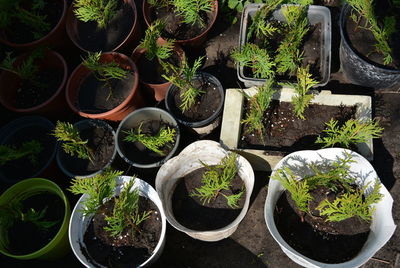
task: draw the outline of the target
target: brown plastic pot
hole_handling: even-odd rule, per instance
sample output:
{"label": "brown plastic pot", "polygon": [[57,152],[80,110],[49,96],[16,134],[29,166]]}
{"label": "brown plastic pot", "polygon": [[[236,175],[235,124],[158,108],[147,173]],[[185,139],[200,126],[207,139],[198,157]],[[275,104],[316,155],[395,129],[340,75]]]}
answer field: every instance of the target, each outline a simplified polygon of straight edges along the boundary
{"label": "brown plastic pot", "polygon": [[[64,113],[67,107],[64,96],[64,90],[67,79],[68,70],[67,65],[63,57],[58,53],[54,51],[47,51],[43,59],[38,62],[39,70],[50,69],[60,69],[63,73],[62,81],[53,95],[46,101],[36,106],[29,108],[18,108],[15,106],[16,100],[16,94],[21,82],[20,77],[13,73],[4,70],[0,75],[0,103],[6,108],[16,113],[35,114],[40,114],[52,118]],[[14,65],[19,65],[30,53],[26,53],[19,56]]]}
{"label": "brown plastic pot", "polygon": [[14,43],[8,40],[4,31],[5,30],[0,30],[0,41],[6,45],[24,51],[30,50],[39,46],[58,47],[65,47],[66,40],[67,40],[65,31],[65,27],[67,10],[67,0],[52,0],[57,1],[62,3],[63,7],[63,11],[61,15],[60,19],[54,28],[46,35],[39,39],[29,43]]}
{"label": "brown plastic pot", "polygon": [[[170,87],[171,83],[169,82],[161,83],[148,83],[139,78],[139,80],[141,84],[142,84],[144,89],[146,89],[151,96],[153,98],[158,102],[164,100],[169,87]],[[136,64],[140,61],[141,57],[145,57],[146,49],[138,46],[133,52],[131,56],[131,58]],[[183,50],[179,45],[175,44],[174,48],[174,52],[177,53],[181,60],[185,57],[185,54]],[[156,41],[160,45],[164,45],[167,41],[161,38],[160,38]]]}
{"label": "brown plastic pot", "polygon": [[[195,37],[190,39],[184,40],[176,40],[176,43],[182,46],[198,47],[204,43],[206,39],[208,33],[215,22],[218,14],[218,0],[215,0],[212,12],[214,16],[213,17],[211,22],[206,29],[202,33]],[[151,14],[152,8],[152,6],[148,4],[147,0],[143,0],[143,2],[142,9],[145,22],[146,22],[147,26],[150,26],[152,22]]]}
{"label": "brown plastic pot", "polygon": [[125,116],[138,108],[144,106],[144,101],[138,86],[139,80],[138,71],[135,63],[130,58],[123,54],[115,52],[110,52],[106,53],[103,53],[100,58],[100,62],[105,63],[114,61],[118,63],[122,68],[132,70],[134,77],[134,82],[129,95],[123,102],[113,109],[103,113],[91,114],[80,111],[76,105],[80,89],[81,91],[81,86],[84,81],[92,72],[81,63],[72,73],[68,81],[66,89],[66,95],[67,103],[74,112],[83,117],[95,119],[102,119],[114,121],[121,121]]}
{"label": "brown plastic pot", "polygon": [[[134,0],[120,0],[131,6],[134,16],[134,21],[131,29],[129,33],[123,41],[112,49],[107,51],[115,51],[123,49],[127,49],[135,44],[139,41],[141,33],[140,23],[139,23],[136,5]],[[88,52],[88,50],[84,48],[80,42],[78,32],[78,23],[85,23],[79,21],[76,17],[73,11],[73,4],[69,7],[66,20],[66,30],[68,35],[71,40],[75,45],[77,47],[83,51]]]}

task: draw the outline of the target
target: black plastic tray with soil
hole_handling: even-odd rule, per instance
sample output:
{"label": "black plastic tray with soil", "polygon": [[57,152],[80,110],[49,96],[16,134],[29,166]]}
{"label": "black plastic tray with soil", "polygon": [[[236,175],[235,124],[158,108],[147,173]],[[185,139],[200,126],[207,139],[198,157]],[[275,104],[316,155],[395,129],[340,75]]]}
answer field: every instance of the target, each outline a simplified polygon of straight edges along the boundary
{"label": "black plastic tray with soil", "polygon": [[92,73],[85,78],[80,87],[77,105],[78,109],[83,112],[93,114],[104,113],[113,109],[122,103],[129,95],[132,91],[135,77],[130,71],[124,79],[111,79],[108,81],[101,81],[95,77],[96,76]]}
{"label": "black plastic tray with soil", "polygon": [[30,43],[44,37],[46,35],[56,26],[60,19],[63,12],[63,1],[54,1],[44,0],[45,5],[43,10],[39,12],[35,11],[32,11],[30,1],[23,1],[20,5],[25,9],[36,14],[41,16],[45,16],[45,22],[50,24],[49,31],[39,38],[35,37],[33,33],[33,27],[25,23],[21,23],[19,19],[14,18],[11,23],[12,24],[6,28],[8,29],[1,29],[3,30],[8,41],[19,44],[23,44]]}
{"label": "black plastic tray with soil", "polygon": [[58,232],[62,224],[65,212],[65,208],[63,200],[56,195],[42,192],[31,196],[22,201],[22,212],[26,213],[32,209],[33,209],[37,212],[46,209],[44,216],[40,221],[57,221],[57,223],[48,229],[42,229],[31,222],[26,222],[19,220],[14,223],[8,230],[8,238],[10,242],[8,248],[11,253],[15,255],[23,255],[35,252],[49,243]]}
{"label": "black plastic tray with soil", "polygon": [[101,206],[91,221],[84,235],[84,242],[85,246],[82,251],[88,257],[88,261],[92,259],[99,264],[109,267],[136,267],[144,262],[151,256],[155,249],[161,236],[161,232],[162,226],[160,213],[154,203],[149,199],[144,197],[140,197],[139,202],[139,211],[151,211],[150,217],[141,224],[141,232],[139,233],[129,229],[124,230],[123,234],[119,237],[113,238],[108,232],[103,229],[108,224],[104,216],[111,215],[114,205],[114,199],[112,199]]}
{"label": "black plastic tray with soil", "polygon": [[[175,143],[168,143],[159,149],[162,151],[163,155],[161,155],[151,150],[146,147],[141,143],[137,141],[133,142],[123,141],[124,151],[125,156],[131,161],[135,163],[143,165],[155,163],[159,162],[163,159],[173,150]],[[163,121],[157,120],[149,120],[145,121],[142,121],[141,129],[141,133],[152,136],[156,135],[162,127],[169,128],[173,129],[174,127]],[[126,134],[122,134],[124,135],[122,140],[128,135]],[[173,140],[176,141],[176,134]],[[133,130],[136,132],[136,129]]]}
{"label": "black plastic tray with soil", "polygon": [[[306,109],[304,115],[306,119],[303,120],[295,116],[292,104],[287,102],[280,102],[274,99],[265,113],[263,121],[265,128],[264,142],[257,134],[249,132],[246,125],[242,125],[241,135],[238,148],[255,149],[262,149],[270,151],[273,154],[283,155],[286,153],[301,150],[311,150],[320,149],[321,146],[315,144],[316,139],[326,127],[325,123],[329,122],[333,118],[338,121],[339,126],[355,116],[355,107],[339,106],[332,106],[312,104]],[[249,110],[249,103],[246,99],[245,103],[243,115],[247,114]]]}
{"label": "black plastic tray with soil", "polygon": [[[318,217],[307,215],[302,217],[295,208],[294,202],[288,193],[284,192],[280,197],[277,203],[274,213],[274,220],[277,228],[283,239],[294,249],[300,253],[314,260],[326,263],[341,263],[350,260],[356,256],[359,252],[368,238],[369,232],[369,223],[362,221],[355,217],[350,218],[339,223],[335,223],[334,229],[336,234],[320,231],[325,228],[329,231],[332,231],[332,223],[321,226],[322,222]],[[316,190],[314,196],[323,196]],[[319,229],[314,228],[318,225]],[[327,191],[321,191],[324,193]]]}
{"label": "black plastic tray with soil", "polygon": [[189,195],[197,188],[202,187],[202,177],[207,169],[203,167],[191,172],[179,180],[172,197],[172,207],[174,216],[179,223],[192,230],[205,231],[213,230],[225,227],[236,219],[242,210],[245,200],[246,195],[244,192],[238,203],[238,208],[233,208],[228,205],[226,199],[222,194],[228,195],[237,194],[244,188],[244,184],[240,177],[236,175],[231,184],[230,190],[222,190],[220,194],[213,200],[209,203],[203,203],[198,197]]}

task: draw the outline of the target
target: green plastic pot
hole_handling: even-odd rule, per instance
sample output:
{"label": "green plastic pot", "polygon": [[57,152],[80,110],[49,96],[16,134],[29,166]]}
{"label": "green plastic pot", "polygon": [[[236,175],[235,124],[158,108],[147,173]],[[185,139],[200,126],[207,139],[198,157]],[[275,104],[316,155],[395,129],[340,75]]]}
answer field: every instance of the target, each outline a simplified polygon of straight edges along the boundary
{"label": "green plastic pot", "polygon": [[7,204],[16,198],[21,199],[25,199],[37,193],[46,192],[54,194],[60,197],[64,201],[65,211],[63,222],[58,232],[52,240],[44,247],[32,253],[23,255],[14,255],[8,251],[3,238],[7,235],[7,231],[0,228],[0,252],[5,255],[17,259],[25,260],[34,259],[55,259],[66,255],[70,249],[68,238],[68,228],[70,216],[71,215],[70,206],[68,200],[59,186],[50,180],[39,178],[32,178],[20,182],[14,185],[4,192],[0,197],[0,206]]}

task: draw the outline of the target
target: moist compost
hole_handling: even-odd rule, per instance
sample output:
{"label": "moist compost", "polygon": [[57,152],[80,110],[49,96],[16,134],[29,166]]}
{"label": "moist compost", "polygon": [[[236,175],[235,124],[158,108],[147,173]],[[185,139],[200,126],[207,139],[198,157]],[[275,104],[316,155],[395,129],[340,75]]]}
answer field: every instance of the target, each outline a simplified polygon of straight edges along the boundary
{"label": "moist compost", "polygon": [[51,69],[47,69],[39,72],[35,77],[35,82],[28,80],[21,80],[20,84],[16,92],[15,105],[13,105],[17,108],[21,108],[25,109],[37,106],[43,103],[52,97],[59,88],[61,84],[63,77],[63,73],[61,70]]}
{"label": "moist compost", "polygon": [[176,86],[171,92],[171,96],[168,101],[172,102],[169,105],[172,113],[178,118],[184,121],[189,122],[199,122],[205,120],[209,118],[216,113],[221,104],[222,98],[218,86],[211,81],[204,77],[200,76],[200,79],[197,79],[192,82],[194,87],[199,89],[205,92],[200,95],[194,105],[184,112],[179,108],[182,103],[180,96],[181,92]]}
{"label": "moist compost", "polygon": [[[22,44],[30,43],[34,41],[38,40],[42,38],[52,31],[58,23],[61,18],[63,11],[63,1],[51,1],[45,0],[45,6],[43,10],[39,12],[37,11],[33,12],[41,16],[46,16],[45,22],[50,23],[49,31],[39,38],[35,37],[33,33],[33,28],[26,24],[22,23],[17,19],[13,19],[10,26],[5,29],[3,29],[7,40],[13,43]],[[30,1],[22,1],[21,6],[25,8],[28,6]],[[26,8],[32,12],[32,10]]]}
{"label": "moist compost", "polygon": [[[151,60],[147,59],[144,53],[140,58],[138,63],[139,69],[139,76],[141,81],[150,84],[162,84],[168,82],[162,75],[166,74],[163,69],[159,61],[156,57]],[[175,66],[179,68],[181,60],[178,53],[174,52],[166,61]]]}
{"label": "moist compost", "polygon": [[[274,151],[280,155],[283,155],[282,152],[290,152],[309,149],[319,149],[320,145],[314,144],[317,138],[326,127],[325,123],[329,122],[332,118],[338,121],[339,126],[343,125],[346,121],[354,117],[356,111],[356,107],[338,106],[332,106],[312,104],[306,109],[304,115],[306,119],[303,120],[295,116],[292,104],[287,102],[280,102],[274,99],[265,113],[263,122],[265,127],[265,134],[262,141],[259,135],[248,131],[247,125],[242,125],[241,136],[239,143],[239,148],[260,149],[264,149]],[[245,101],[244,111],[243,115],[247,114],[249,110],[249,102]]]}
{"label": "moist compost", "polygon": [[377,50],[375,46],[377,42],[374,36],[371,31],[364,28],[364,25],[368,25],[365,27],[371,27],[364,17],[361,17],[360,23],[358,25],[348,16],[346,20],[345,27],[348,38],[352,47],[360,54],[363,59],[376,64],[380,65],[381,67],[398,69],[400,66],[400,60],[398,51],[400,51],[400,40],[398,37],[398,30],[392,35],[396,37],[390,40],[389,44],[392,49],[393,63],[388,65],[384,65],[384,55],[376,51]]}
{"label": "moist compost", "polygon": [[44,216],[40,221],[55,221],[58,223],[47,229],[39,228],[38,226],[31,222],[19,220],[14,223],[8,230],[8,238],[10,242],[8,249],[12,255],[23,255],[35,252],[49,243],[59,231],[63,221],[65,210],[63,201],[59,196],[52,194],[43,192],[43,193],[36,194],[29,197],[22,201],[22,212],[26,213],[32,209],[38,212],[46,209]]}
{"label": "moist compost", "polygon": [[100,170],[106,166],[112,159],[114,153],[115,147],[114,135],[109,129],[94,125],[92,125],[88,128],[84,129],[80,131],[80,136],[83,141],[88,140],[87,144],[93,153],[93,162],[88,159],[84,159],[78,158],[76,154],[73,156],[66,154],[60,146],[60,160],[68,171],[77,175],[83,176],[91,174]]}
{"label": "moist compost", "polygon": [[126,78],[122,79],[111,79],[107,81],[101,81],[95,77],[95,76],[92,72],[82,83],[80,87],[77,106],[80,111],[91,114],[96,114],[103,113],[109,111],[113,109],[122,103],[132,92],[135,79],[134,74],[130,73],[127,74]]}
{"label": "moist compost", "polygon": [[[122,150],[125,156],[131,161],[135,163],[144,165],[149,164],[156,163],[164,159],[173,149],[175,145],[175,142],[173,143],[169,142],[160,149],[162,155],[147,148],[142,143],[137,141],[133,142],[123,141],[122,146]],[[146,120],[141,122],[141,131],[144,135],[155,136],[159,131],[163,127],[168,128],[175,129],[175,133],[174,140],[176,142],[176,137],[178,130],[174,126],[170,125],[166,122],[158,120]],[[122,141],[127,135],[126,133],[122,133]],[[132,130],[136,133],[136,132],[140,124]]]}
{"label": "moist compost", "polygon": [[230,190],[222,190],[218,196],[209,203],[204,203],[196,196],[189,196],[196,188],[202,187],[202,178],[207,169],[203,167],[191,172],[180,179],[179,179],[172,197],[172,207],[174,216],[179,223],[188,228],[193,230],[204,231],[213,230],[225,227],[236,219],[242,210],[245,200],[246,193],[244,192],[238,203],[238,208],[231,208],[227,203],[226,199],[223,194],[228,196],[234,194],[238,194],[243,189],[245,189],[244,184],[240,177],[236,175],[231,184]]}
{"label": "moist compost", "polygon": [[26,157],[15,160],[9,161],[3,165],[0,165],[0,173],[5,177],[11,180],[20,180],[31,177],[39,172],[48,165],[53,160],[56,148],[56,140],[51,134],[51,129],[38,125],[30,125],[16,132],[6,140],[5,140],[3,144],[20,148],[23,143],[35,140],[39,142],[43,149],[36,157],[37,162],[32,162]]}
{"label": "moist compost", "polygon": [[[136,267],[148,259],[152,254],[157,245],[161,235],[162,225],[160,213],[155,205],[148,199],[144,197],[140,197],[139,202],[139,211],[151,211],[150,217],[138,226],[141,230],[140,234],[132,229],[125,229],[122,235],[115,238],[109,235],[109,232],[104,230],[104,227],[108,226],[105,216],[112,215],[112,211],[114,206],[114,199],[109,200],[101,207],[91,221],[84,235],[84,241],[85,247],[81,246],[85,255],[87,255],[89,260],[92,259],[97,263],[109,267]],[[93,266],[98,267],[93,262]]]}
{"label": "moist compost", "polygon": [[183,23],[183,17],[178,14],[171,6],[164,7],[154,8],[150,7],[150,18],[152,22],[158,19],[165,22],[165,27],[162,36],[169,39],[182,40],[186,40],[194,38],[198,36],[204,32],[209,26],[212,21],[214,16],[216,16],[215,12],[207,12],[200,11],[200,15],[204,22],[204,26],[201,26],[197,21],[194,25]]}
{"label": "moist compost", "polygon": [[100,29],[96,21],[84,22],[77,19],[77,38],[79,43],[82,48],[88,51],[112,51],[124,41],[128,36],[132,28],[136,18],[135,17],[134,12],[131,6],[123,1],[118,1],[118,7],[115,16],[112,18],[104,29]]}
{"label": "moist compost", "polygon": [[356,230],[357,226],[353,226],[355,222],[351,221],[346,221],[342,222],[341,230],[347,230],[345,234],[333,234],[316,230],[306,221],[302,222],[301,218],[292,207],[287,200],[291,199],[288,194],[282,194],[278,200],[274,214],[274,220],[277,228],[283,239],[294,249],[300,253],[314,260],[326,263],[340,263],[345,262],[355,257],[359,252],[368,238],[369,231],[359,233],[349,234],[348,230]]}

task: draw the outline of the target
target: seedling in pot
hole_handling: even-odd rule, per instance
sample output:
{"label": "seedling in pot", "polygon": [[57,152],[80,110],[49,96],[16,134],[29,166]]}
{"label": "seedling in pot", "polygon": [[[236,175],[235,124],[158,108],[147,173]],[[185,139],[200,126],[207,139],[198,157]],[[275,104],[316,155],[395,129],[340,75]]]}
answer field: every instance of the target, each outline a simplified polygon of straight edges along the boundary
{"label": "seedling in pot", "polygon": [[125,230],[129,229],[132,235],[136,232],[141,232],[140,224],[150,217],[151,211],[140,212],[139,207],[139,192],[138,188],[133,189],[134,184],[134,180],[130,180],[125,186],[117,197],[114,197],[114,192],[116,185],[116,180],[118,176],[122,175],[122,171],[114,171],[109,169],[102,173],[90,178],[77,178],[73,179],[71,187],[68,189],[74,194],[87,194],[88,198],[84,201],[82,214],[87,215],[94,215],[104,203],[113,198],[114,204],[111,215],[105,215],[105,220],[108,224],[103,228],[108,232],[111,237],[118,237],[122,235]]}
{"label": "seedling in pot", "polygon": [[31,140],[31,141],[24,142],[20,147],[21,148],[15,148],[14,146],[6,145],[0,145],[0,165],[3,165],[10,161],[11,161],[23,158],[28,158],[30,162],[34,165],[36,165],[38,155],[43,151],[43,147],[41,143],[39,141],[35,140]]}
{"label": "seedling in pot", "polygon": [[94,21],[97,22],[98,27],[102,29],[107,27],[108,24],[113,18],[116,15],[118,6],[118,0],[75,0],[73,4],[75,9],[73,10],[76,17],[80,20],[84,22]]}
{"label": "seedling in pot", "polygon": [[162,127],[159,129],[157,134],[153,135],[146,134],[142,133],[142,129],[143,121],[136,130],[131,129],[123,132],[126,136],[125,135],[124,141],[131,142],[138,142],[142,143],[145,147],[161,156],[165,156],[165,152],[161,150],[170,144],[175,142],[175,138],[176,134],[175,129],[168,126],[166,127]]}
{"label": "seedling in pot", "polygon": [[213,166],[208,165],[200,161],[201,163],[207,170],[204,174],[202,180],[202,186],[193,190],[189,195],[198,197],[204,203],[209,203],[217,198],[221,193],[226,199],[227,203],[230,207],[235,208],[239,206],[238,202],[241,198],[244,192],[244,189],[237,193],[228,196],[222,193],[223,190],[230,190],[232,182],[238,172],[238,168],[236,164],[237,154],[235,153],[230,153],[222,159],[217,165]]}
{"label": "seedling in pot", "polygon": [[[14,20],[32,29],[32,34],[35,39],[40,39],[51,30],[51,26],[47,20],[47,16],[40,14],[46,6],[46,1],[40,0],[32,0],[30,5],[25,3],[29,1],[17,0],[10,1],[8,0],[2,0],[0,3],[0,29],[10,29]],[[30,7],[29,9],[26,7]]]}
{"label": "seedling in pot", "polygon": [[64,152],[72,156],[76,154],[78,158],[82,159],[86,159],[92,162],[94,157],[92,149],[88,145],[88,140],[82,140],[78,129],[74,127],[71,123],[65,122],[57,121],[55,129],[53,134],[57,139],[59,141],[63,142],[62,145]]}
{"label": "seedling in pot", "polygon": [[196,73],[201,67],[204,56],[196,59],[192,67],[191,68],[185,58],[183,59],[182,66],[180,69],[176,67],[169,63],[165,63],[164,66],[165,70],[168,70],[169,75],[163,75],[164,78],[173,84],[180,89],[180,96],[181,102],[180,109],[184,112],[191,108],[195,104],[197,99],[205,92],[193,84],[193,80]]}
{"label": "seedling in pot", "polygon": [[100,62],[101,52],[97,52],[93,53],[88,53],[87,59],[83,59],[83,65],[92,71],[97,80],[105,82],[109,89],[109,93],[106,100],[108,100],[112,95],[112,87],[111,80],[114,79],[121,80],[126,78],[129,72],[129,71],[124,69],[120,67],[118,63],[113,61],[112,62],[104,63]]}
{"label": "seedling in pot", "polygon": [[348,120],[342,126],[338,126],[338,121],[333,119],[326,123],[327,127],[328,128],[322,131],[327,135],[321,137],[320,135],[316,140],[316,144],[319,144],[323,146],[323,148],[329,147],[340,146],[346,148],[350,148],[350,146],[365,142],[372,138],[378,138],[382,136],[383,128],[379,127],[379,121],[370,120],[364,122],[359,120],[353,119]]}

